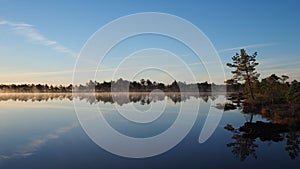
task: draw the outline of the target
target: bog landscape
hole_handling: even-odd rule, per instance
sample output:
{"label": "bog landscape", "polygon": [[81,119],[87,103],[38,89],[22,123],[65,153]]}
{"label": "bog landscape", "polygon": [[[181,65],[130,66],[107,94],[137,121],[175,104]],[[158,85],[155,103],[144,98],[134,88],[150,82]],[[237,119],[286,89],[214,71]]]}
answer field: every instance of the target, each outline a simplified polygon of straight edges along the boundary
{"label": "bog landscape", "polygon": [[[240,1],[225,2],[179,1],[152,2],[119,1],[107,2],[81,2],[53,1],[35,2],[5,1],[0,3],[0,169],[39,168],[59,169],[94,168],[173,168],[300,168],[300,98],[299,39],[300,31],[298,1],[280,2],[245,1],[242,5]],[[113,44],[114,38],[127,31],[131,34]],[[109,48],[104,57],[96,52]],[[65,11],[66,7],[77,13],[73,15]],[[175,32],[181,39],[170,36]],[[138,31],[146,25],[145,33]],[[160,30],[170,32],[158,35]],[[194,25],[189,29],[185,29],[185,25]],[[178,27],[167,26],[178,23]],[[255,9],[255,14],[247,12]],[[199,34],[193,34],[193,30],[197,30]],[[214,69],[217,64],[222,69]]]}

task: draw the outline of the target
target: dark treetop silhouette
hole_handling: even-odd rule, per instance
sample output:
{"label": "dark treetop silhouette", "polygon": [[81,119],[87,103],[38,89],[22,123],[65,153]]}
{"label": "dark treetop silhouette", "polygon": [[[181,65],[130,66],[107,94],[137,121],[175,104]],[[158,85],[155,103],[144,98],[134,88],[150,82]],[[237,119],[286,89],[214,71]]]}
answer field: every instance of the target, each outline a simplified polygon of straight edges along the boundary
{"label": "dark treetop silhouette", "polygon": [[140,82],[124,80],[121,78],[116,81],[112,81],[108,82],[105,81],[101,83],[96,81],[90,81],[84,85],[80,84],[74,86],[71,84],[67,86],[60,85],[56,86],[45,84],[46,85],[38,84],[22,84],[18,85],[14,84],[8,85],[3,85],[5,84],[0,85],[0,92],[5,93],[12,93],[16,92],[25,93],[60,93],[81,92],[128,92],[126,91],[133,92],[150,92],[156,89],[166,92],[192,92],[196,91],[205,92],[210,92],[213,87],[217,91],[226,91],[226,85],[217,85],[213,83],[203,82],[204,83],[187,84],[184,82],[180,82],[174,81],[173,83],[169,84],[158,83],[154,81],[153,82],[148,79],[147,80],[141,79]]}

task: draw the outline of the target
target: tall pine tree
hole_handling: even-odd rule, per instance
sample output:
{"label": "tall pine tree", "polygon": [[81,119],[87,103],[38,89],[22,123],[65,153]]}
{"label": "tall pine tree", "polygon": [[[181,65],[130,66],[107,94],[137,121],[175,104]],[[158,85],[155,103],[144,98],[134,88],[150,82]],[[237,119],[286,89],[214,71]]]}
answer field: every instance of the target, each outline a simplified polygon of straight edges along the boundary
{"label": "tall pine tree", "polygon": [[240,54],[236,53],[236,55],[232,57],[232,59],[233,63],[227,63],[227,66],[234,69],[232,72],[233,76],[232,80],[236,82],[245,82],[246,91],[250,94],[250,96],[254,101],[253,82],[255,82],[257,80],[260,74],[255,71],[255,67],[259,64],[256,61],[257,52],[253,53],[252,55],[248,55],[244,49],[240,49]]}

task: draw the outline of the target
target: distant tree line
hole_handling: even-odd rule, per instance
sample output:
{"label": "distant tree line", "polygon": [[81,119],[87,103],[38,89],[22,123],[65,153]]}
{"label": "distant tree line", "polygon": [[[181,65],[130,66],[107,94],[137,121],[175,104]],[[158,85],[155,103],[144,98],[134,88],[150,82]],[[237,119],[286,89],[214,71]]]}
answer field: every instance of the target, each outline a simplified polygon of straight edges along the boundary
{"label": "distant tree line", "polygon": [[[166,92],[193,92],[197,91],[202,92],[211,92],[212,90],[217,91],[225,91],[227,85],[217,85],[213,83],[208,83],[208,82],[188,84],[184,82],[174,81],[170,84],[159,83],[154,81],[142,79],[139,81],[132,81],[124,80],[121,78],[116,81],[104,82],[93,81],[91,80],[87,83],[83,85],[83,84],[73,86],[72,84],[66,86],[60,85],[56,86],[45,84],[18,84],[20,85],[14,84],[6,85],[4,84],[0,85],[0,92],[11,92],[34,93],[68,93],[73,91],[76,92],[128,92],[126,91],[133,92],[150,92],[156,89]],[[240,87],[234,86],[230,86],[226,89],[230,91],[235,91],[240,89]]]}
{"label": "distant tree line", "polygon": [[0,87],[0,92],[5,93],[11,93],[9,92],[16,93],[14,92],[21,93],[57,93],[72,92],[72,90],[73,86],[71,84],[67,86],[60,85],[56,86],[45,84],[18,84],[20,85],[15,84],[5,85],[6,84],[1,84]]}

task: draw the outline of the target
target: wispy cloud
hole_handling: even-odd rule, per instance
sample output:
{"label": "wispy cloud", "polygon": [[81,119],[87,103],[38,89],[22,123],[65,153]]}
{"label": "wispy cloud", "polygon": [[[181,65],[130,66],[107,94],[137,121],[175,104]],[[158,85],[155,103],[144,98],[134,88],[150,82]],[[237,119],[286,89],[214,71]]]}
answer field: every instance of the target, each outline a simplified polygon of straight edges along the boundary
{"label": "wispy cloud", "polygon": [[77,126],[78,126],[78,122],[75,122],[68,126],[62,127],[44,136],[38,137],[29,142],[10,154],[4,155],[5,154],[0,154],[0,159],[8,159],[20,157],[27,157],[32,155],[36,153],[36,151],[37,151],[50,140],[57,139],[62,135],[66,133]]}
{"label": "wispy cloud", "polygon": [[277,45],[277,43],[263,43],[259,44],[255,44],[242,46],[230,48],[224,49],[219,50],[219,53],[225,52],[234,51],[242,49],[250,49],[264,47]]}
{"label": "wispy cloud", "polygon": [[25,73],[19,72],[14,73],[0,74],[1,79],[2,78],[7,78],[11,76],[16,77],[14,78],[19,77],[25,77],[30,78],[28,77],[44,76],[44,77],[61,75],[71,75],[73,72],[73,70],[66,70],[62,71],[57,71],[41,72],[23,72]]}
{"label": "wispy cloud", "polygon": [[263,78],[269,76],[274,73],[275,73],[278,75],[288,75],[290,78],[290,80],[294,80],[295,79],[299,80],[300,78],[300,70],[299,66],[300,62],[294,59],[290,59],[293,58],[297,58],[296,56],[294,57],[290,56],[292,57],[280,58],[275,59],[273,58],[263,59],[259,61],[257,62],[259,62],[261,66],[258,66],[258,70],[261,74],[262,79]]}
{"label": "wispy cloud", "polygon": [[62,53],[69,55],[73,57],[76,57],[77,55],[76,53],[64,46],[58,43],[57,41],[51,40],[47,38],[43,35],[32,25],[25,23],[9,22],[11,21],[0,20],[0,25],[4,25],[8,26],[15,31],[20,34],[27,38],[30,42],[37,43],[42,45],[47,46],[56,51]]}
{"label": "wispy cloud", "polygon": [[[288,57],[286,58],[275,58],[277,59],[272,58],[268,58],[259,60],[261,66],[262,64],[263,66],[259,68],[262,69],[267,70],[270,69],[279,69],[294,68],[298,68],[299,70],[300,61],[299,61],[295,59],[290,59],[294,57]],[[297,58],[296,56],[295,58]]]}

